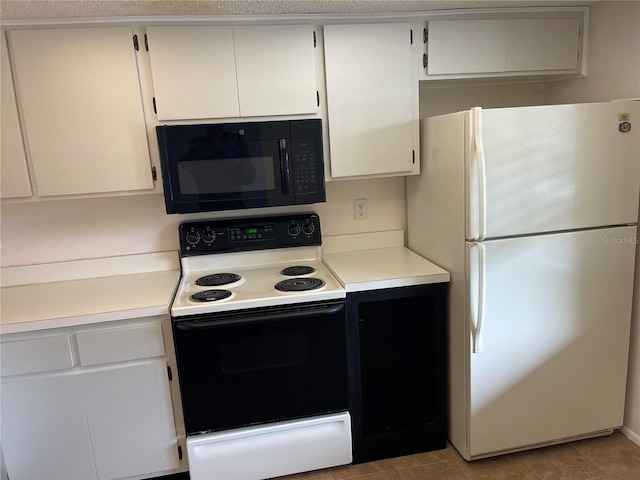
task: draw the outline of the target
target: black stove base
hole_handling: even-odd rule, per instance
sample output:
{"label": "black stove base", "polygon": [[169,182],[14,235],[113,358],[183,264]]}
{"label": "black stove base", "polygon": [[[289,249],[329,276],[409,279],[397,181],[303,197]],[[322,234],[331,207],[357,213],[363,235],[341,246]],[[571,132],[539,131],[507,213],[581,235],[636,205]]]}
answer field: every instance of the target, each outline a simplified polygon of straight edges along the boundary
{"label": "black stove base", "polygon": [[446,318],[447,284],[433,284],[353,293],[347,294],[347,314],[349,353],[349,404],[352,422],[353,464],[446,448],[446,377],[447,373],[446,344]]}

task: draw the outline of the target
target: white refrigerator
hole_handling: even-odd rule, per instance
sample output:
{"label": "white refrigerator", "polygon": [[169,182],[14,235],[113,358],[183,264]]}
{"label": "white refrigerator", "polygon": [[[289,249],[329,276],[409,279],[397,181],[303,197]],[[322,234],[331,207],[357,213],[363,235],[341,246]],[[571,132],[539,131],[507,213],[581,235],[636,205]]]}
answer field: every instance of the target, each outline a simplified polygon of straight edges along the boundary
{"label": "white refrigerator", "polygon": [[640,163],[640,101],[472,110],[421,120],[421,175],[407,179],[408,247],[451,272],[449,314],[449,439],[463,457],[469,460],[609,433],[623,422],[637,233]]}

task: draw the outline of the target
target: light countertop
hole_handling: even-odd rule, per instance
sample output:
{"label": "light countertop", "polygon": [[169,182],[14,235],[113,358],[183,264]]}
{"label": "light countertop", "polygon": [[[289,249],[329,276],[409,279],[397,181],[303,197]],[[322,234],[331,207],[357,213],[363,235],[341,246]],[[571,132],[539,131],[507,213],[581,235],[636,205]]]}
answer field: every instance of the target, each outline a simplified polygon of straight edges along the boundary
{"label": "light countertop", "polygon": [[[0,333],[5,334],[145,317],[169,314],[171,302],[180,278],[180,270],[177,252],[163,252],[154,254],[148,254],[20,267],[2,268],[0,324]],[[404,237],[401,231],[376,234],[342,236],[329,238],[322,250],[322,260],[343,285],[347,293],[360,291],[449,282],[449,273],[401,245]]]}
{"label": "light countertop", "polygon": [[[141,260],[139,255],[134,258],[118,257],[109,261],[86,261],[47,265],[42,268],[26,267],[13,269],[7,272],[8,282],[4,279],[5,273],[3,268],[3,286],[0,292],[1,300],[0,333],[4,334],[160,315],[168,315],[172,298],[180,277],[179,263],[176,252],[146,256]],[[48,273],[37,281],[37,273]]]}
{"label": "light countertop", "polygon": [[[449,282],[450,277],[448,272],[394,241],[385,242],[380,248],[372,248],[376,245],[375,240],[363,248],[338,251],[338,247],[331,246],[323,251],[322,257],[323,261],[343,285],[347,293],[370,290]],[[349,245],[349,242],[340,241],[341,245]]]}

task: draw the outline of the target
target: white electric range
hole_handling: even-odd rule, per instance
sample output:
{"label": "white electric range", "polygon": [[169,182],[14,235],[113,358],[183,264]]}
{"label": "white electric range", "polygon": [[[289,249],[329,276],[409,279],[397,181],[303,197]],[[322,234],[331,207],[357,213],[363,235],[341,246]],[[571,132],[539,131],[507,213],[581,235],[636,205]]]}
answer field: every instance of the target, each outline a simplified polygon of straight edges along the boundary
{"label": "white electric range", "polygon": [[[318,301],[340,298],[345,298],[345,290],[323,263],[320,256],[320,246],[303,246],[270,249],[190,256],[181,258],[182,277],[171,310],[171,316],[178,317],[207,313]],[[196,236],[190,231],[192,239],[199,237],[205,248],[212,248],[202,242],[202,231]],[[225,234],[218,232],[215,238],[219,239]],[[251,231],[260,227],[244,227]],[[187,244],[193,250],[197,245]]]}
{"label": "white electric range", "polygon": [[179,229],[182,276],[171,309],[172,324],[187,438],[187,450],[191,480],[218,478],[254,479],[269,478],[346,464],[352,461],[351,425],[348,403],[347,333],[345,290],[321,260],[320,251],[321,240],[320,219],[315,213],[279,216],[181,223]]}

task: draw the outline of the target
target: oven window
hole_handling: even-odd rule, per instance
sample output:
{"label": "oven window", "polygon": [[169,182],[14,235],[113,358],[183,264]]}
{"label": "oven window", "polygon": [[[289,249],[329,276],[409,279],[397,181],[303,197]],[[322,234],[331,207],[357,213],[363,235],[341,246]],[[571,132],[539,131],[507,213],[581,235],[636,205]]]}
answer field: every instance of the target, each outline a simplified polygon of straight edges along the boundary
{"label": "oven window", "polygon": [[307,335],[303,332],[284,332],[276,334],[269,334],[261,336],[245,338],[244,337],[230,338],[221,345],[221,366],[223,373],[229,375],[291,367],[303,365],[308,362],[308,346]]}
{"label": "oven window", "polygon": [[273,156],[257,156],[252,157],[181,161],[177,164],[180,189],[181,194],[186,195],[218,194],[227,193],[262,191],[274,190],[276,186],[274,160]]}

